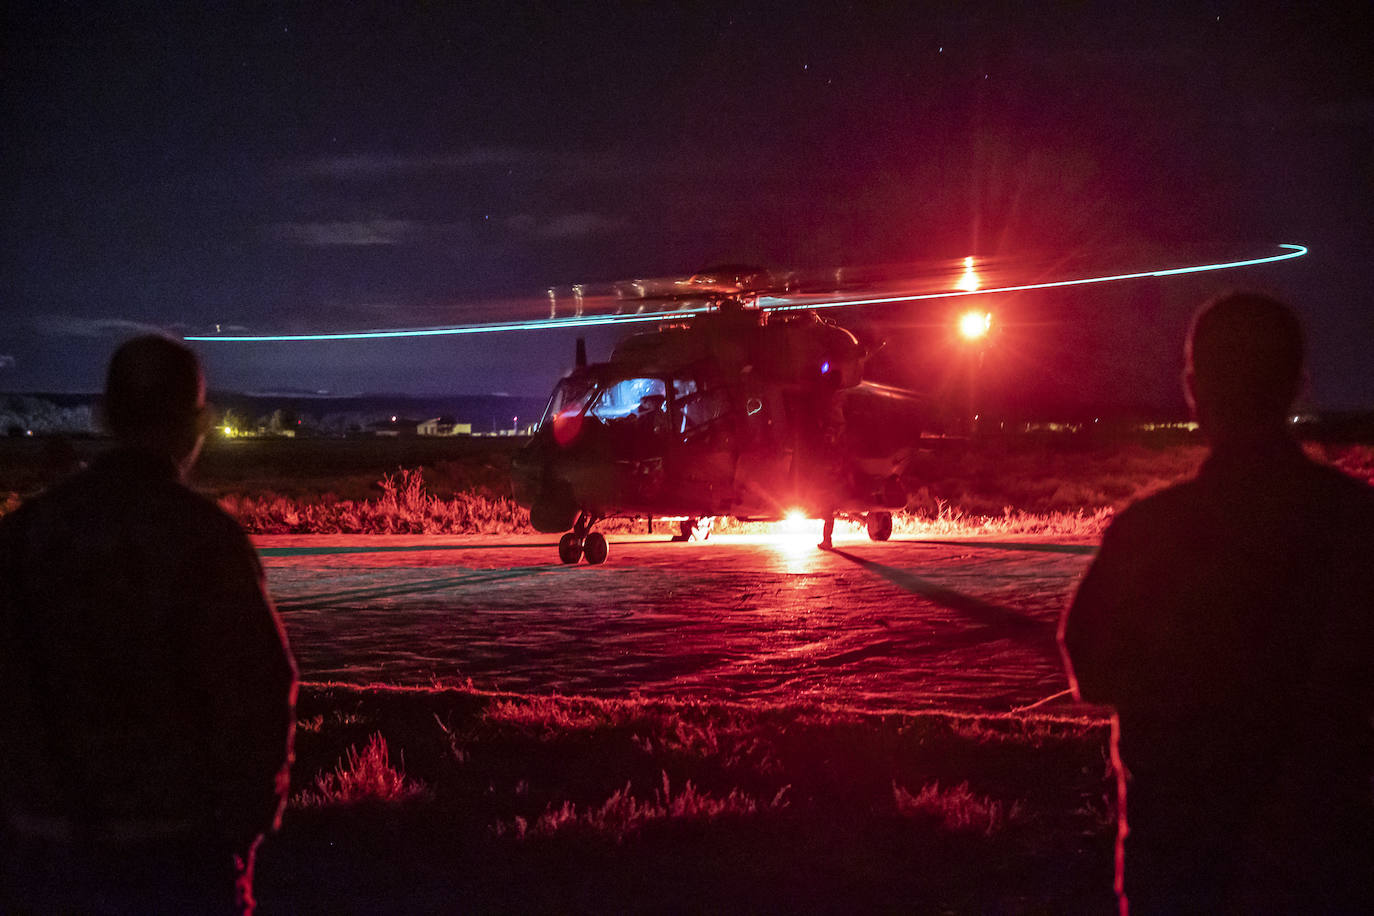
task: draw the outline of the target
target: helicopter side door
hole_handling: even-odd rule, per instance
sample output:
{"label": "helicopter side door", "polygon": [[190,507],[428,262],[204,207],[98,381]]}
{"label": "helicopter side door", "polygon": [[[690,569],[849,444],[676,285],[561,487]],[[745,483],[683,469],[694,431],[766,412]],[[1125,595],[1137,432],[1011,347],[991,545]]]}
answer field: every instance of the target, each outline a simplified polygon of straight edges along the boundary
{"label": "helicopter side door", "polygon": [[736,501],[734,478],[738,455],[738,441],[733,390],[727,386],[710,384],[696,377],[683,375],[672,378],[673,396],[671,419],[676,440],[670,462],[671,492],[677,496],[672,510],[698,516],[730,514]]}
{"label": "helicopter side door", "polygon": [[790,475],[792,466],[793,443],[789,431],[793,425],[789,420],[781,388],[776,384],[746,376],[741,392],[743,403],[735,484],[741,503],[737,514],[746,517],[770,517],[791,507]]}

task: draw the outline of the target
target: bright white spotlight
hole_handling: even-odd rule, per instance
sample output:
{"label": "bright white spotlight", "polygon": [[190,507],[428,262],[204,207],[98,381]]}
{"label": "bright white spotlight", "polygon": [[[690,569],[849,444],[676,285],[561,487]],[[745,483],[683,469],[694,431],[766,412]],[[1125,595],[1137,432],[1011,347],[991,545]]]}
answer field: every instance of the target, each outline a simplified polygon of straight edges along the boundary
{"label": "bright white spotlight", "polygon": [[775,543],[788,552],[813,549],[819,535],[821,521],[808,517],[803,510],[794,508],[786,512],[782,520],[775,525],[773,538]]}
{"label": "bright white spotlight", "polygon": [[960,335],[969,340],[975,340],[986,336],[990,329],[992,316],[990,312],[969,311],[960,316],[958,323]]}

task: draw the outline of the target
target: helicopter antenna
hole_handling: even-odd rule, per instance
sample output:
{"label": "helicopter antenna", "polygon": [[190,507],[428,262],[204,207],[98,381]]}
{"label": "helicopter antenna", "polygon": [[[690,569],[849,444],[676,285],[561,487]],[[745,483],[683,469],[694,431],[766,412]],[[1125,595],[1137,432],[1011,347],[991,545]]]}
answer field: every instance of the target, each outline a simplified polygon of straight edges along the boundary
{"label": "helicopter antenna", "polygon": [[584,368],[588,365],[585,338],[579,337],[576,339],[575,358],[575,366],[578,368]]}

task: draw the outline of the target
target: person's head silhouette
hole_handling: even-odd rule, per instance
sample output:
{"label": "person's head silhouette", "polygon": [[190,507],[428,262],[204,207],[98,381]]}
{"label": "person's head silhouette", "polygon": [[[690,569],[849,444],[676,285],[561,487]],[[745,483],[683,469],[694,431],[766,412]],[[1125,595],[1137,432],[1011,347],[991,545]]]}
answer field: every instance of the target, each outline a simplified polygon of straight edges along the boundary
{"label": "person's head silhouette", "polygon": [[1213,442],[1279,434],[1304,380],[1303,361],[1304,342],[1301,326],[1293,310],[1277,300],[1257,293],[1228,293],[1209,301],[1199,310],[1193,321],[1186,350],[1185,388],[1198,423]]}
{"label": "person's head silhouette", "polygon": [[196,355],[183,345],[161,336],[150,335],[131,339],[117,349],[109,364],[103,406],[104,418],[111,433],[123,444],[146,449],[170,457],[184,472],[194,462],[203,440],[206,411],[204,379]]}

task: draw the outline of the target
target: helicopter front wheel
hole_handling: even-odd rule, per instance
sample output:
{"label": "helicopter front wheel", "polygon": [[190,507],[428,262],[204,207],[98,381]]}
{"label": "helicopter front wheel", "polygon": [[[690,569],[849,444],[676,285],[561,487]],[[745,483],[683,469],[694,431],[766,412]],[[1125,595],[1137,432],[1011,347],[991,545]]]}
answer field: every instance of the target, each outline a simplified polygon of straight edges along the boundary
{"label": "helicopter front wheel", "polygon": [[891,512],[880,511],[867,513],[865,520],[867,531],[871,540],[878,541],[886,541],[890,538],[893,528],[893,520]]}
{"label": "helicopter front wheel", "polygon": [[570,565],[578,563],[584,553],[584,540],[574,532],[570,531],[561,536],[558,546],[558,552],[560,560],[564,564]]}

